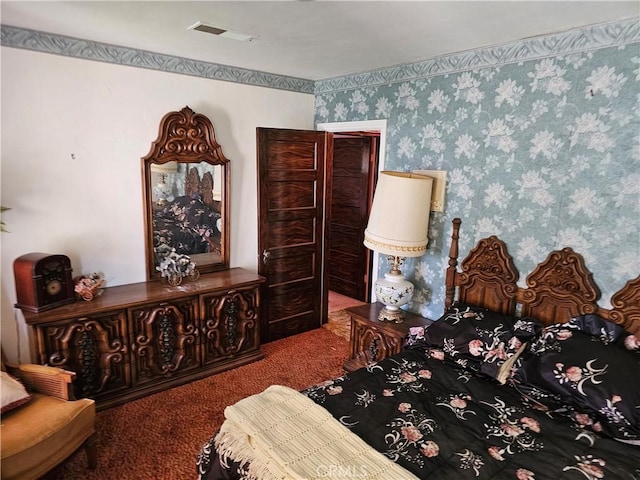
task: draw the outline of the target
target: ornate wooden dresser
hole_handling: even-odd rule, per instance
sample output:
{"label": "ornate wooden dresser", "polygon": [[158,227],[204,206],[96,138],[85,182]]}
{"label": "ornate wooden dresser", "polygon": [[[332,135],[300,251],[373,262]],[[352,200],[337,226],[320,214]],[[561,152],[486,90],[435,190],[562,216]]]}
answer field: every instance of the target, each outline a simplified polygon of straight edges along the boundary
{"label": "ornate wooden dresser", "polygon": [[173,287],[158,281],[146,282],[105,288],[102,294],[91,302],[79,301],[40,313],[24,312],[26,322],[29,326],[32,358],[39,363],[60,367],[77,373],[75,388],[77,396],[95,398],[98,410],[112,406],[260,359],[260,287],[265,278],[244,269],[234,268],[201,276],[198,280]]}

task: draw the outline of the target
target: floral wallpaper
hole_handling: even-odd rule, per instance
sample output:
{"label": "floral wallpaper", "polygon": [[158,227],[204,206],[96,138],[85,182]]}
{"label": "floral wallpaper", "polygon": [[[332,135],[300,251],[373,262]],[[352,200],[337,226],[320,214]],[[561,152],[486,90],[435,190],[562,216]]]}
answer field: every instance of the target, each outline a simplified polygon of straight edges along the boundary
{"label": "floral wallpaper", "polygon": [[[553,250],[569,246],[582,255],[602,292],[600,306],[610,307],[610,297],[640,271],[640,43],[634,42],[621,45],[571,51],[561,54],[511,63],[495,62],[479,68],[342,89],[316,89],[316,122],[336,122],[387,119],[386,170],[442,169],[448,172],[444,214],[431,214],[430,242],[427,254],[417,259],[407,259],[403,272],[417,287],[410,310],[437,319],[444,309],[444,280],[452,218],[461,217],[461,260],[479,239],[495,234],[505,242],[520,274],[522,287],[527,275]],[[379,275],[388,270],[387,262],[381,258]]]}

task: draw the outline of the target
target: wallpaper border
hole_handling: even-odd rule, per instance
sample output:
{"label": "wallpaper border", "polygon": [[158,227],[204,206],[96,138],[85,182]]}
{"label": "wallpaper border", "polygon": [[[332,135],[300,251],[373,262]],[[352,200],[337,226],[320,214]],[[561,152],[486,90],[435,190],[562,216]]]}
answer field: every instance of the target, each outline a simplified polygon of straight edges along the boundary
{"label": "wallpaper border", "polygon": [[412,80],[505,64],[632,43],[640,40],[640,17],[624,20],[582,27],[555,34],[543,35],[501,45],[487,47],[439,57],[422,62],[400,65],[356,74],[316,81],[274,74],[123,47],[54,34],[4,25],[0,25],[0,45],[84,59],[212,79],[303,93],[320,94]]}
{"label": "wallpaper border", "polygon": [[314,93],[314,82],[310,80],[274,74],[173,56],[96,42],[65,36],[4,25],[0,25],[0,43],[5,46],[90,60],[162,71],[211,79],[311,94]]}
{"label": "wallpaper border", "polygon": [[539,36],[501,45],[480,48],[455,54],[438,57],[423,62],[407,64],[319,81],[315,82],[315,94],[319,94],[356,89],[461,72],[462,71],[521,62],[545,57],[585,51],[632,43],[640,40],[640,17],[578,28],[559,33]]}

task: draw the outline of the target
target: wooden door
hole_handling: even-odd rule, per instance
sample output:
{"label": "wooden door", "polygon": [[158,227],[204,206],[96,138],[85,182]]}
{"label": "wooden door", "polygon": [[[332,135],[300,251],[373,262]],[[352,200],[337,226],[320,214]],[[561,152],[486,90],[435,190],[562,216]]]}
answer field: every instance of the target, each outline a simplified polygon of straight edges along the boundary
{"label": "wooden door", "polygon": [[324,248],[326,244],[325,203],[330,201],[330,179],[331,158],[333,135],[327,132],[257,128],[258,184],[258,235],[259,261],[258,273],[266,277],[261,326],[261,338],[264,343],[319,327],[326,316],[327,306]]}
{"label": "wooden door", "polygon": [[336,134],[334,138],[332,172],[331,203],[328,269],[328,288],[333,291],[364,302],[368,302],[370,287],[369,271],[371,263],[371,253],[363,244],[365,228],[367,224],[374,179],[375,175],[370,177],[370,173],[375,171],[377,156],[377,137],[353,136],[342,137]]}

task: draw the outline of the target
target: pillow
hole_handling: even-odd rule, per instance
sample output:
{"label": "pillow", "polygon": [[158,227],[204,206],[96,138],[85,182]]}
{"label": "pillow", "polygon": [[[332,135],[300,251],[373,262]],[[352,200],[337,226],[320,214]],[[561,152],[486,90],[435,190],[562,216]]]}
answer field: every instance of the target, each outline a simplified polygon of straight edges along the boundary
{"label": "pillow", "polygon": [[4,414],[26,403],[31,399],[30,395],[19,381],[2,370],[0,380],[1,402],[1,414]]}
{"label": "pillow", "polygon": [[605,319],[597,315],[592,314],[572,318],[566,325],[570,327],[574,327],[578,330],[593,336],[597,336],[605,343],[617,343],[620,347],[640,354],[640,337],[634,335],[628,332],[621,326]]}
{"label": "pillow", "polygon": [[514,316],[498,314],[487,309],[456,301],[452,306],[448,308],[440,319],[426,327],[411,328],[405,346],[411,348],[421,345],[441,348],[445,354],[445,359],[465,368],[488,375],[505,384],[506,375],[516,355],[522,352],[524,342],[537,334],[543,326],[532,318],[518,318]]}
{"label": "pillow", "polygon": [[566,405],[585,415],[597,419],[595,426],[604,433],[625,441],[640,440],[640,357],[637,342],[624,341],[630,336],[623,331],[613,343],[609,335],[601,336],[601,328],[592,329],[588,322],[581,325],[586,331],[580,330],[576,326],[579,322],[547,326],[530,346],[527,353],[518,360],[519,364],[513,378],[518,387],[548,408],[557,409]]}
{"label": "pillow", "polygon": [[566,325],[569,328],[578,330],[593,336],[598,336],[605,343],[610,343],[619,341],[628,335],[628,334],[623,327],[594,314],[589,314],[572,318]]}

